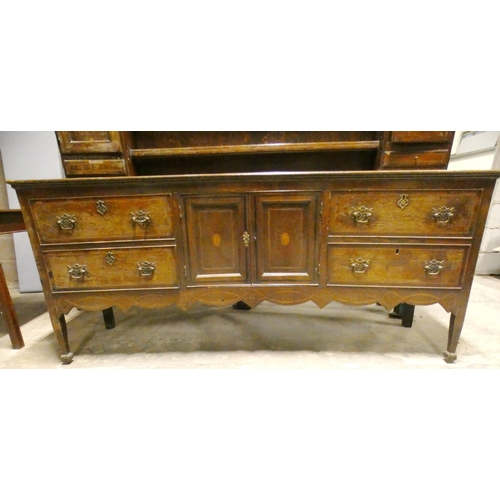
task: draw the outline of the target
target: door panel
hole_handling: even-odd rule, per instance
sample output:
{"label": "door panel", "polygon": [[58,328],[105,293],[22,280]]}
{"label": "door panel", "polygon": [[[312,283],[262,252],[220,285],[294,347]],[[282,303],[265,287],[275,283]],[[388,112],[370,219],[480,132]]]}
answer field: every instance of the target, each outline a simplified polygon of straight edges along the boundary
{"label": "door panel", "polygon": [[317,258],[318,198],[317,194],[299,194],[279,193],[281,194],[256,195],[255,199],[256,207],[256,230],[257,282],[277,281],[282,282],[288,282],[317,283]]}
{"label": "door panel", "polygon": [[243,236],[246,230],[245,203],[245,197],[240,196],[232,197],[208,197],[186,198],[185,203],[188,264],[188,284],[243,282],[247,281],[247,249],[245,245]]}

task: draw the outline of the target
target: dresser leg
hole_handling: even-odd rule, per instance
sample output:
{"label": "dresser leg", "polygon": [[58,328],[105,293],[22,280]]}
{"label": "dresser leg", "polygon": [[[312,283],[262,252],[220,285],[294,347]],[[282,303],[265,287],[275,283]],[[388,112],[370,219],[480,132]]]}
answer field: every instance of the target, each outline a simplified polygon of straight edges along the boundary
{"label": "dresser leg", "polygon": [[415,306],[405,303],[399,303],[389,315],[390,318],[402,319],[402,326],[404,327],[411,328],[413,323],[414,313]]}
{"label": "dresser leg", "polygon": [[70,351],[69,344],[66,321],[65,320],[64,314],[62,314],[58,317],[51,314],[51,320],[58,343],[60,349],[62,353],[60,357],[64,364],[69,364],[72,362],[74,354]]}
{"label": "dresser leg", "polygon": [[449,329],[447,350],[444,354],[444,358],[447,363],[451,363],[455,361],[457,357],[456,351],[465,318],[465,311],[457,314],[451,313]]}
{"label": "dresser leg", "polygon": [[402,307],[403,311],[402,312],[402,326],[404,327],[411,328],[413,323],[414,314],[415,306],[403,302]]}
{"label": "dresser leg", "polygon": [[115,328],[115,320],[114,316],[113,309],[112,307],[109,308],[102,311],[104,321],[106,329],[111,329]]}

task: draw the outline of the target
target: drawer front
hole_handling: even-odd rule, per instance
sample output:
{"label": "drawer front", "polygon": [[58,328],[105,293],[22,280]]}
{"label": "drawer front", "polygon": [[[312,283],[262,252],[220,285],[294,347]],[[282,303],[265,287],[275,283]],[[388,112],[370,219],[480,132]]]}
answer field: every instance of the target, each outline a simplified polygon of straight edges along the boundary
{"label": "drawer front", "polygon": [[112,175],[125,175],[126,171],[125,160],[121,159],[105,159],[103,160],[64,160],[64,167],[67,176],[89,176]]}
{"label": "drawer front", "polygon": [[471,237],[474,233],[478,208],[481,200],[481,191],[437,190],[433,191],[359,191],[331,192],[329,234],[336,235],[409,236],[458,237]]}
{"label": "drawer front", "polygon": [[116,131],[59,131],[57,135],[62,153],[76,154],[85,153],[112,153],[121,152],[122,148],[120,133]]}
{"label": "drawer front", "polygon": [[103,198],[71,198],[66,200],[56,199],[33,200],[31,203],[35,222],[42,244],[119,240],[153,239],[173,237],[173,209],[171,195],[160,196],[136,196]]}
{"label": "drawer front", "polygon": [[438,150],[440,151],[424,152],[406,153],[387,151],[382,154],[381,165],[384,168],[413,168],[434,168],[447,165],[449,152],[446,150]]}
{"label": "drawer front", "polygon": [[461,285],[469,249],[469,246],[438,246],[376,245],[330,244],[328,248],[328,284],[335,285],[404,286],[433,287],[457,287]]}
{"label": "drawer front", "polygon": [[105,289],[168,287],[178,287],[178,278],[175,246],[161,246],[157,247],[86,249],[75,251],[62,251],[44,252],[45,259],[54,290]]}
{"label": "drawer front", "polygon": [[445,143],[449,141],[452,137],[452,132],[442,131],[394,131],[391,135],[391,141],[397,143]]}

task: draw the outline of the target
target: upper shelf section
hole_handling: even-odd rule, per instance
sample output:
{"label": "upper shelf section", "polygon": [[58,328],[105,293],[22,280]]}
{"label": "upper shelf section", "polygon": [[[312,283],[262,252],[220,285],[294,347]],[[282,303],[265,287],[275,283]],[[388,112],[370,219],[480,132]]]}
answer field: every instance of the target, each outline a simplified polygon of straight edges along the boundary
{"label": "upper shelf section", "polygon": [[370,131],[331,131],[271,132],[163,131],[95,132],[56,132],[67,177],[122,175],[152,175],[194,173],[288,171],[314,171],[412,169],[445,169],[449,161],[453,132],[430,132],[406,131],[392,132]]}

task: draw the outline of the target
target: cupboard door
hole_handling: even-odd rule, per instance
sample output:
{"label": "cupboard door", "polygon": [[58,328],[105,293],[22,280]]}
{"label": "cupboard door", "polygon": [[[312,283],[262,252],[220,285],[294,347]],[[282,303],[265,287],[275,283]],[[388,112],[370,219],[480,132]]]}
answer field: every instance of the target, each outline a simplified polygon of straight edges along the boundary
{"label": "cupboard door", "polygon": [[208,283],[241,283],[247,281],[247,254],[248,236],[246,232],[245,199],[242,195],[232,197],[206,197],[186,198],[185,202],[187,245],[187,273],[188,285],[192,285]]}
{"label": "cupboard door", "polygon": [[319,204],[317,194],[299,194],[279,193],[281,194],[256,195],[256,236],[257,282],[286,282],[317,283],[318,239],[318,208]]}
{"label": "cupboard door", "polygon": [[88,153],[117,153],[122,151],[122,146],[120,138],[120,133],[115,131],[65,131],[56,133],[59,140],[61,151],[63,153],[77,154]]}

